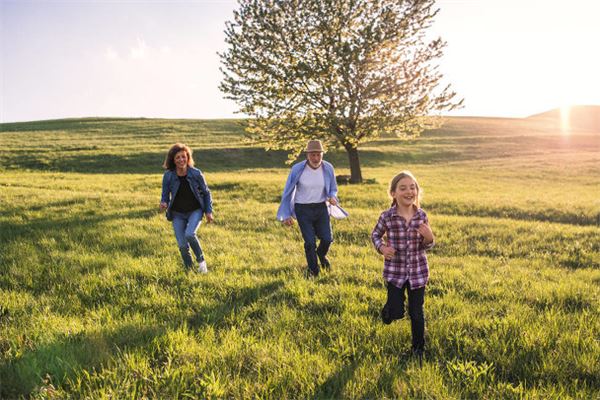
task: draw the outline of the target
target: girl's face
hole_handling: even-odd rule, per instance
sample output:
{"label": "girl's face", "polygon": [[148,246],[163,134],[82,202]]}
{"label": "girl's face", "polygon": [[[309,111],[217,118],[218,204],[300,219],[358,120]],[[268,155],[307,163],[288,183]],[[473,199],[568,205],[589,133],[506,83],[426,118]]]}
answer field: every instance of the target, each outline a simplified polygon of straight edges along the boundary
{"label": "girl's face", "polygon": [[182,169],[186,168],[188,163],[188,159],[187,154],[185,150],[182,150],[175,154],[174,161],[177,168]]}
{"label": "girl's face", "polygon": [[416,182],[412,178],[408,177],[404,177],[398,181],[395,190],[391,192],[391,196],[395,199],[398,205],[405,206],[409,206],[413,204],[417,201],[418,197],[418,188]]}

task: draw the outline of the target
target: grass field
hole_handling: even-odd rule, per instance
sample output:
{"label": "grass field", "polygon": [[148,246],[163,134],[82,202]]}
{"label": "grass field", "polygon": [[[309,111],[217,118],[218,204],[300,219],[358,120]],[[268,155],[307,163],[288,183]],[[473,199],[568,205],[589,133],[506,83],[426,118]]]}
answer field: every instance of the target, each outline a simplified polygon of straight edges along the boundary
{"label": "grass field", "polygon": [[[267,153],[242,141],[242,130],[236,121],[108,119],[78,119],[0,124],[0,398],[276,398],[475,398],[588,399],[600,397],[600,132],[580,131],[564,134],[548,121],[529,119],[449,118],[444,126],[409,142],[387,137],[365,145],[360,152],[366,184],[340,187],[340,201],[352,216],[333,223],[332,271],[314,280],[305,280],[302,242],[298,229],[285,229],[274,218],[288,170],[284,153]],[[429,256],[432,277],[426,291],[427,351],[422,367],[410,357],[410,321],[402,320],[386,327],[378,318],[385,298],[381,259],[373,249],[368,238],[380,212],[388,206],[387,183],[401,169],[411,169],[424,190],[423,208],[427,211],[438,243]],[[184,272],[169,223],[157,212],[164,155],[169,146],[178,140],[190,144],[213,192],[216,222],[198,230],[211,272],[204,276]],[[325,158],[333,162],[339,174],[349,174],[345,153],[330,151]]]}

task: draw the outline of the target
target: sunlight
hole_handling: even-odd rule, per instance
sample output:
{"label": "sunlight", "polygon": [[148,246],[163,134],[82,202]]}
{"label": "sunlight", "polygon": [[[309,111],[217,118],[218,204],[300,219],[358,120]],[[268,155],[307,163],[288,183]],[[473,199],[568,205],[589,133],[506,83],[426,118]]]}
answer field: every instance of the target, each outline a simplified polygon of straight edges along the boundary
{"label": "sunlight", "polygon": [[561,132],[566,135],[568,135],[570,130],[570,120],[571,106],[567,105],[560,107],[560,114]]}

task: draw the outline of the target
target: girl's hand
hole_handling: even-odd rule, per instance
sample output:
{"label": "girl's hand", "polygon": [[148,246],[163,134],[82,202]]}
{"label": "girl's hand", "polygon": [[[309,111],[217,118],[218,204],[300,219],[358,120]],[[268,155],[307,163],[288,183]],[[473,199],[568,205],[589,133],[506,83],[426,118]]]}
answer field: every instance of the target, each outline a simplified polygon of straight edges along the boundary
{"label": "girl's hand", "polygon": [[166,202],[161,202],[159,206],[159,209],[161,212],[167,209],[168,206]]}
{"label": "girl's hand", "polygon": [[423,236],[424,240],[423,239],[424,244],[428,244],[434,241],[434,236],[432,231],[428,224],[424,223],[423,223],[417,229],[419,233]]}
{"label": "girl's hand", "polygon": [[207,221],[207,223],[210,223],[214,221],[214,218],[213,213],[209,213],[205,214]]}
{"label": "girl's hand", "polygon": [[394,248],[389,246],[384,245],[380,247],[380,251],[383,255],[385,259],[390,260],[391,260],[395,253],[395,249]]}

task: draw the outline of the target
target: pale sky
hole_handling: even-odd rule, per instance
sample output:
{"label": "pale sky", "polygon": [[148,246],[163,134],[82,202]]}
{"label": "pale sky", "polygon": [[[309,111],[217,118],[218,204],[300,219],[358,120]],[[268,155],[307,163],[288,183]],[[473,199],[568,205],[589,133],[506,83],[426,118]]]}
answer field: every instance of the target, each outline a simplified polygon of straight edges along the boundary
{"label": "pale sky", "polygon": [[[0,122],[95,116],[189,118],[223,118],[238,117],[236,104],[224,99],[218,88],[221,77],[217,52],[225,49],[223,30],[237,4],[234,0],[192,1],[110,1],[81,0],[77,1],[26,1],[0,0]],[[436,5],[441,9],[431,33],[447,41],[448,45],[439,64],[446,81],[465,99],[465,107],[452,115],[523,117],[569,104],[600,105],[600,23],[600,0],[439,0]]]}

